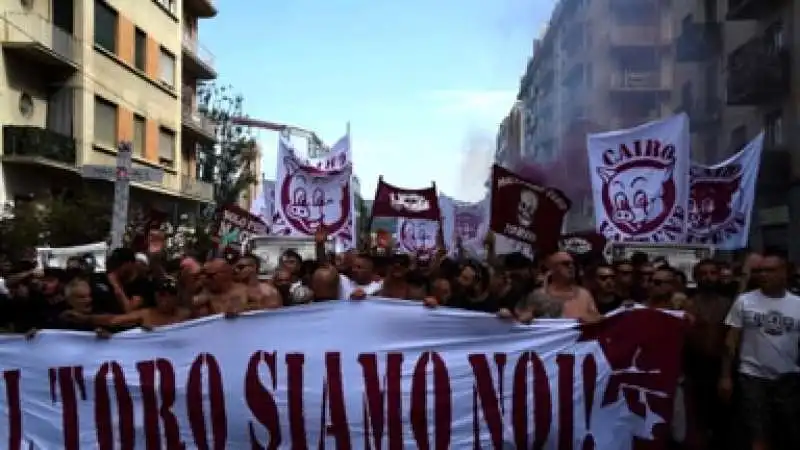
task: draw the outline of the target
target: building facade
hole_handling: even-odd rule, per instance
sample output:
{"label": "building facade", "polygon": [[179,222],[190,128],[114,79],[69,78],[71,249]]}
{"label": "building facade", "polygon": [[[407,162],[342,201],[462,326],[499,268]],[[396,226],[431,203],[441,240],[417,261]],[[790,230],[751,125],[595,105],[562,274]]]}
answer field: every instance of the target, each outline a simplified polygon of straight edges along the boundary
{"label": "building facade", "polygon": [[[548,27],[534,43],[534,50],[520,84],[518,99],[524,107],[524,160],[545,166],[554,160],[579,156],[586,133],[624,128],[685,111],[691,119],[693,160],[712,164],[728,158],[763,130],[767,139],[758,184],[756,206],[751,228],[751,244],[755,247],[782,247],[795,257],[800,257],[800,242],[792,243],[787,237],[800,231],[800,194],[795,182],[800,174],[800,158],[791,156],[798,139],[791,126],[798,119],[798,98],[792,87],[796,82],[800,30],[795,24],[799,13],[790,0],[561,0],[554,10]],[[572,198],[575,205],[567,223],[572,230],[593,224],[591,198]],[[588,175],[578,174],[567,179],[589,181]]]}
{"label": "building facade", "polygon": [[7,202],[19,196],[48,196],[83,187],[111,192],[113,188],[110,182],[82,180],[79,168],[85,164],[115,166],[117,145],[125,140],[132,143],[135,167],[160,168],[165,174],[161,183],[132,183],[131,201],[168,212],[190,211],[213,198],[212,186],[196,179],[196,144],[214,142],[214,125],[198,110],[195,93],[197,81],[214,79],[213,57],[198,43],[197,20],[217,15],[212,0],[53,0],[31,1],[0,0],[3,14],[2,55],[0,69],[6,102],[0,110],[3,126],[0,201]]}

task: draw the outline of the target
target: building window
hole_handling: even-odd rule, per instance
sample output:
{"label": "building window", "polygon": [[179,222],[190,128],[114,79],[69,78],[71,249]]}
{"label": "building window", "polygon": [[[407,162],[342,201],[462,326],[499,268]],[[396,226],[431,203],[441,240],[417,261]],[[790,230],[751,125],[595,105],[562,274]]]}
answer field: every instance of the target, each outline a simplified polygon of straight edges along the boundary
{"label": "building window", "polygon": [[176,14],[176,0],[156,0],[158,4],[159,4],[173,14]]}
{"label": "building window", "polygon": [[146,119],[139,115],[134,115],[133,124],[133,154],[140,157],[145,157],[146,127]]}
{"label": "building window", "polygon": [[174,165],[175,157],[175,132],[162,126],[159,131],[159,141],[158,145],[159,157],[159,163],[166,166],[171,167]]}
{"label": "building window", "polygon": [[777,53],[785,49],[785,40],[784,27],[781,22],[776,22],[771,25],[766,29],[765,33],[769,47],[770,51]]}
{"label": "building window", "polygon": [[147,38],[145,32],[137,27],[135,31],[135,36],[134,63],[136,68],[142,71],[145,71],[146,67]]}
{"label": "building window", "polygon": [[94,143],[102,147],[112,149],[116,148],[117,142],[117,106],[114,104],[100,97],[95,97],[94,118]]}
{"label": "building window", "polygon": [[117,12],[112,8],[103,0],[95,0],[94,29],[94,43],[99,46],[111,52],[116,52],[117,25]]}
{"label": "building window", "polygon": [[765,116],[764,127],[765,134],[764,139],[764,145],[767,147],[775,147],[783,144],[783,128],[782,111],[776,111]]}
{"label": "building window", "polygon": [[175,84],[175,56],[167,50],[162,47],[160,51],[160,59],[159,63],[160,73],[160,80],[169,87],[174,88]]}

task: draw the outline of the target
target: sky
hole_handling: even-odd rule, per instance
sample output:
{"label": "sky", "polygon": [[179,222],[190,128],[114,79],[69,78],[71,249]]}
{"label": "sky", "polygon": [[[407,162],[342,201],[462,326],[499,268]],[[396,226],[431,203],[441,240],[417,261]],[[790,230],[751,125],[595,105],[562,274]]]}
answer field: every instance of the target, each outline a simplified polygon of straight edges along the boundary
{"label": "sky", "polygon": [[[330,145],[344,134],[349,120],[355,171],[361,182],[361,195],[370,199],[381,174],[388,183],[407,188],[423,188],[435,181],[441,193],[472,202],[483,197],[484,185],[493,156],[497,126],[512,106],[535,38],[541,33],[555,0],[297,0],[278,2],[252,1],[218,1],[219,15],[200,24],[200,40],[214,55],[220,84],[231,85],[245,97],[245,112],[251,117],[300,126],[314,131]],[[274,178],[277,135],[259,132],[264,158],[263,169],[267,178]]]}

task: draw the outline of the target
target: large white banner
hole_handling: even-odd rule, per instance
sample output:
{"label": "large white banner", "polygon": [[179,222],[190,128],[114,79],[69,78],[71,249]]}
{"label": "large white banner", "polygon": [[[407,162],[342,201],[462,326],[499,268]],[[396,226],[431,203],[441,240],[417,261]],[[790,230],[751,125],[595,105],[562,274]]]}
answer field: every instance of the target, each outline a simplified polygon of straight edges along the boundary
{"label": "large white banner", "polygon": [[728,250],[742,249],[747,246],[752,213],[764,139],[763,131],[739,152],[728,159],[713,166],[694,164],[691,169],[691,181],[688,227],[688,241],[692,243],[714,245],[717,249]]}
{"label": "large white banner", "polygon": [[291,143],[285,137],[279,137],[275,196],[276,213],[271,232],[276,235],[291,236],[313,236],[321,228],[325,230],[328,236],[350,248],[354,245],[356,234],[355,225],[353,193],[351,187],[352,165],[349,147],[334,149],[323,158],[312,160],[299,158]]}
{"label": "large white banner", "polygon": [[690,142],[688,115],[680,114],[666,119],[650,122],[634,128],[588,135],[587,140],[589,167],[592,185],[597,230],[611,241],[661,242],[682,242],[686,240],[689,199]]}
{"label": "large white banner", "polygon": [[0,337],[0,447],[10,450],[45,449],[168,449],[387,448],[452,449],[481,448],[630,450],[644,443],[657,450],[671,419],[682,341],[682,320],[657,310],[641,309],[620,313],[595,326],[579,326],[568,320],[543,320],[532,326],[510,324],[487,314],[445,309],[429,310],[414,302],[371,300],[362,302],[340,301],[257,313],[232,319],[213,317],[149,332],[124,333],[103,341],[86,332],[43,331],[30,341],[20,337]]}

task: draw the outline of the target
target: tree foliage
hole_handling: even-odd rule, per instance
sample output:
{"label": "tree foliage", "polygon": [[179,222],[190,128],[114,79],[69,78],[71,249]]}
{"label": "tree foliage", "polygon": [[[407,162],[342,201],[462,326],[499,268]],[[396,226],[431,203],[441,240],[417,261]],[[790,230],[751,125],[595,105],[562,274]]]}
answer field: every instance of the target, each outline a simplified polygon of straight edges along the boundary
{"label": "tree foliage", "polygon": [[242,95],[234,92],[231,86],[225,85],[221,86],[215,83],[203,83],[198,90],[198,108],[216,123],[217,142],[213,144],[204,144],[199,147],[198,158],[198,178],[213,184],[215,204],[220,205],[233,203],[237,201],[242,192],[257,181],[259,174],[254,173],[255,161],[258,156],[254,135],[249,127],[236,124],[233,119],[245,116],[243,107],[244,99]]}
{"label": "tree foliage", "polygon": [[81,191],[68,197],[63,196],[42,198],[5,206],[0,222],[0,251],[14,257],[20,257],[29,249],[41,246],[66,247],[108,240],[112,203],[110,198]]}

